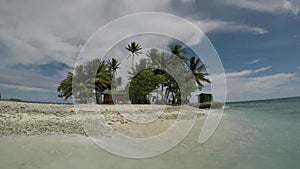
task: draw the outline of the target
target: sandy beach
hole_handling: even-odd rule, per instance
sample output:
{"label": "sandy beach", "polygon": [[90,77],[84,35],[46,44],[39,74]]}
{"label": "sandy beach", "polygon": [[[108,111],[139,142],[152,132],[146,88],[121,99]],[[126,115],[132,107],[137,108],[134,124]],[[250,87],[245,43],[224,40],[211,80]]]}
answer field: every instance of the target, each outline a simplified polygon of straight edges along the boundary
{"label": "sandy beach", "polygon": [[[173,121],[176,120],[180,107],[176,106],[148,105],[136,105],[132,106],[128,105],[120,105],[121,107],[113,105],[91,105],[85,106],[84,111],[80,111],[80,108],[75,108],[74,105],[60,104],[49,104],[29,103],[5,101],[0,101],[0,136],[15,135],[31,135],[54,134],[72,134],[87,135],[81,122],[84,121],[99,119],[104,117],[108,124],[116,130],[129,136],[138,137],[147,137],[156,135],[169,128]],[[136,120],[142,121],[139,119],[135,119],[129,116],[135,113],[130,109],[132,108],[136,109],[140,116],[133,116],[135,117],[139,117],[143,116],[145,123],[137,123]],[[198,119],[205,119],[206,110],[200,110],[194,108],[199,115]],[[124,114],[120,114],[119,110],[126,110]],[[153,121],[146,121],[153,118]],[[76,112],[75,110],[79,111],[80,113]]]}

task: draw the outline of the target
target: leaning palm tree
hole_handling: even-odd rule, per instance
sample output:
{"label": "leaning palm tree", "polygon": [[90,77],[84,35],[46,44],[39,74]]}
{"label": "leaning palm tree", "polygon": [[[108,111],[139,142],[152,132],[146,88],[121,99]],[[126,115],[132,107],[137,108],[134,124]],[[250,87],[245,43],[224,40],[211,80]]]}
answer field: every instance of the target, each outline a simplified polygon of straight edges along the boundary
{"label": "leaning palm tree", "polygon": [[83,103],[87,103],[89,99],[93,97],[93,90],[94,84],[92,80],[91,81],[92,75],[87,72],[86,65],[80,65],[75,68],[75,73],[73,77],[72,86],[73,95],[77,98]]}
{"label": "leaning palm tree", "polygon": [[205,65],[201,62],[200,58],[191,57],[189,61],[189,67],[193,74],[195,78],[196,82],[198,85],[200,89],[204,86],[202,83],[203,82],[211,83],[211,81],[205,77],[209,75],[208,73],[204,73],[205,69],[206,69]]}
{"label": "leaning palm tree", "polygon": [[73,96],[78,99],[80,99],[80,102],[85,103],[96,95],[96,100],[98,104],[99,102],[99,96],[102,91],[106,89],[107,89],[111,82],[111,71],[109,70],[104,62],[99,60],[100,59],[96,59],[89,62],[84,65],[80,65],[75,68],[75,72],[74,73],[70,72],[69,71],[67,77],[63,80],[61,82],[57,89],[59,93],[58,97],[62,98],[67,99]]}
{"label": "leaning palm tree", "polygon": [[107,68],[107,67],[103,61],[99,66],[95,79],[95,83],[96,87],[100,89],[101,90],[103,90],[107,88],[107,87],[111,82],[111,73]]}
{"label": "leaning palm tree", "polygon": [[142,48],[140,44],[135,42],[131,42],[131,43],[127,45],[128,46],[124,48],[129,51],[130,52],[131,52],[129,56],[128,55],[127,59],[130,57],[132,57],[132,68],[134,65],[134,58],[135,54],[137,56],[142,53],[142,51],[141,53]]}
{"label": "leaning palm tree", "polygon": [[186,61],[186,57],[185,56],[187,53],[186,49],[181,45],[170,45],[169,48],[172,54],[176,56],[185,61]]}
{"label": "leaning palm tree", "polygon": [[68,72],[67,77],[63,80],[62,80],[60,84],[57,88],[58,93],[59,91],[58,97],[60,98],[64,98],[66,100],[71,97],[72,97],[73,93],[72,92],[72,83],[74,75],[72,72]]}
{"label": "leaning palm tree", "polygon": [[66,79],[62,80],[60,84],[57,89],[57,90],[59,93],[58,97],[63,98],[66,100],[67,99],[72,96],[79,99],[82,103],[86,103],[91,96],[93,91],[91,90],[93,86],[88,75],[87,74],[85,68],[85,66],[81,65],[80,65],[75,68],[75,72],[74,73],[70,72],[68,72]]}
{"label": "leaning palm tree", "polygon": [[94,90],[96,98],[96,103],[99,104],[100,102],[100,93],[107,88],[110,84],[111,80],[109,79],[111,76],[110,70],[107,67],[104,61],[102,61],[99,59],[94,59],[94,60],[87,62],[84,67],[85,69],[86,77],[87,81],[91,84],[90,88]]}
{"label": "leaning palm tree", "polygon": [[104,91],[106,89],[110,87],[112,80],[112,75],[111,71],[107,68],[107,66],[104,62],[100,62],[99,67],[98,67],[96,75],[94,79],[95,88],[96,94],[96,100],[98,105],[101,101],[101,97],[99,97],[100,93]]}

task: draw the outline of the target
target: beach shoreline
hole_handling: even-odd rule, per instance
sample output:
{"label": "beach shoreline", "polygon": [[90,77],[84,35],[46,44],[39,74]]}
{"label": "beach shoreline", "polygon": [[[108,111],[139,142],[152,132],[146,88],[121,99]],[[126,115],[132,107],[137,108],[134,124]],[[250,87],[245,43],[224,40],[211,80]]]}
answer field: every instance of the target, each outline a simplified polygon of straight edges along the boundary
{"label": "beach shoreline", "polygon": [[[91,108],[99,113],[87,115],[89,113],[76,113],[76,106],[69,104],[53,104],[31,103],[5,101],[1,100],[0,103],[0,136],[21,135],[33,136],[36,135],[50,135],[71,134],[88,136],[81,122],[88,119],[96,119],[103,116],[109,125],[120,132],[133,137],[148,137],[156,135],[168,129],[174,120],[176,120],[180,106],[167,106],[163,108],[159,105],[152,105],[154,106],[153,110],[163,109],[164,111],[156,120],[147,124],[139,124],[125,117],[119,113],[115,105],[88,105],[88,108]],[[150,105],[134,105],[132,106],[142,112],[146,112],[149,114],[148,110]],[[198,118],[204,118],[207,113],[207,110],[202,110],[194,108],[199,115]],[[122,109],[130,110],[130,106],[122,105]]]}

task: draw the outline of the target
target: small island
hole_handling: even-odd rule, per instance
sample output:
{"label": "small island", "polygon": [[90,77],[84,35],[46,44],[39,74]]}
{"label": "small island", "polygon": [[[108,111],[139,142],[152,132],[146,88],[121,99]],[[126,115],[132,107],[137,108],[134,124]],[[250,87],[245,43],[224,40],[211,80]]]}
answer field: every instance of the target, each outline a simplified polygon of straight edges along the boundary
{"label": "small island", "polygon": [[[94,119],[104,118],[108,125],[121,132],[138,137],[147,137],[156,135],[168,129],[173,121],[177,119],[180,109],[184,106],[189,113],[194,113],[203,121],[209,110],[200,110],[210,108],[222,108],[223,104],[214,102],[212,94],[199,94],[198,103],[190,103],[191,93],[195,91],[201,91],[205,83],[210,83],[209,79],[204,66],[199,58],[186,56],[186,50],[181,44],[169,45],[170,53],[160,52],[155,49],[149,49],[146,53],[147,59],[140,59],[138,63],[134,63],[134,57],[138,57],[141,53],[142,48],[140,44],[132,41],[125,49],[129,52],[128,58],[132,59],[131,71],[129,72],[128,83],[123,85],[124,78],[117,76],[116,72],[120,67],[120,62],[115,58],[107,60],[94,59],[81,65],[76,66],[74,72],[68,72],[66,78],[62,80],[57,89],[58,93],[58,97],[66,100],[70,98],[74,98],[74,104],[52,104],[32,103],[22,102],[18,99],[12,99],[0,102],[0,135],[15,135],[70,134],[88,135],[84,129],[82,122]],[[162,110],[162,114],[158,115],[155,121],[145,124],[140,124],[128,119],[118,111],[118,106],[130,113],[134,112],[130,107],[134,106],[134,108],[144,115],[149,117]],[[98,113],[89,114],[89,110],[85,113],[77,113],[75,105],[85,105],[94,110]],[[182,76],[174,76],[170,70],[176,70],[175,74],[179,74]]]}

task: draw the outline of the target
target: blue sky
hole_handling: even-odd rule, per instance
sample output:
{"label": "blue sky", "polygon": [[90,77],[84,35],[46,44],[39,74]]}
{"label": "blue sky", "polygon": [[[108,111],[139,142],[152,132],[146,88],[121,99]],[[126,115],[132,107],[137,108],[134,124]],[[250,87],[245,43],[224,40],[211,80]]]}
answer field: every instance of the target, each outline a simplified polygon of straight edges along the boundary
{"label": "blue sky", "polygon": [[219,54],[227,76],[227,86],[228,90],[227,97],[229,101],[264,99],[295,96],[300,96],[300,90],[300,0],[243,0],[203,1],[192,0],[138,1],[130,0],[126,1],[92,0],[83,1],[79,0],[60,2],[62,1],[0,1],[0,56],[1,60],[0,67],[0,91],[4,98],[20,98],[24,100],[41,101],[64,101],[57,98],[56,86],[65,76],[67,71],[72,71],[78,54],[84,43],[96,30],[113,20],[123,16],[139,12],[158,12],[169,13],[187,19],[205,32]]}

